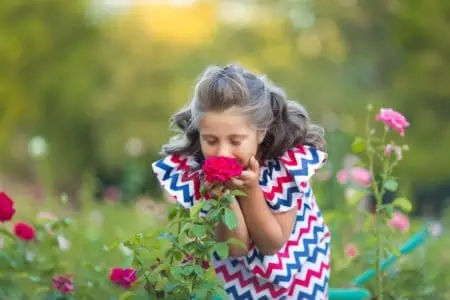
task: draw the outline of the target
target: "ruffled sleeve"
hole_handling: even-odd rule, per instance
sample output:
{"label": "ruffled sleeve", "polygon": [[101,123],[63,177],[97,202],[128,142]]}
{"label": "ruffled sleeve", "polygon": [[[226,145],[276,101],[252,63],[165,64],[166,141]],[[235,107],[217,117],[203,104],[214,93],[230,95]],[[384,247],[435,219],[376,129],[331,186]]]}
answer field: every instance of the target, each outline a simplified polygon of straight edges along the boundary
{"label": "ruffled sleeve", "polygon": [[261,188],[268,204],[272,211],[276,213],[284,212],[292,209],[296,207],[298,199],[308,198],[309,188],[309,181],[312,175],[325,164],[327,158],[327,154],[313,147],[304,145],[300,145],[286,151],[279,159],[267,161],[262,169],[260,181]]}
{"label": "ruffled sleeve", "polygon": [[194,158],[190,156],[174,155],[170,155],[151,164],[154,173],[161,185],[168,193],[172,197],[185,208],[189,209],[201,198],[200,191],[200,174],[201,170],[199,170],[198,165]]}

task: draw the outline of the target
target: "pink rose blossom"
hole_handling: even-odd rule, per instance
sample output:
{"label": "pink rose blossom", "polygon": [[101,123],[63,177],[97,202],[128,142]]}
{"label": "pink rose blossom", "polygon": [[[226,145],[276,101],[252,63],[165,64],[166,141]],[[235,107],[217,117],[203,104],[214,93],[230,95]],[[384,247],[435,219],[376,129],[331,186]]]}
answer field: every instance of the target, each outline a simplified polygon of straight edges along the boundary
{"label": "pink rose blossom", "polygon": [[219,182],[223,183],[231,180],[231,178],[236,177],[240,175],[245,168],[239,163],[237,159],[233,158],[225,157],[213,157],[208,157],[205,162],[202,168],[205,175],[206,181],[211,183],[215,182]]}
{"label": "pink rose blossom", "polygon": [[71,275],[57,275],[59,276],[54,276],[52,280],[54,288],[59,291],[63,294],[67,294],[72,292],[74,291],[74,287]]}
{"label": "pink rose blossom", "polygon": [[347,170],[343,169],[344,170],[341,170],[337,173],[336,178],[338,182],[338,183],[343,184],[347,184],[349,180],[350,179],[349,174]]}
{"label": "pink rose blossom", "polygon": [[405,215],[399,212],[394,212],[393,216],[392,217],[389,221],[388,224],[389,226],[398,230],[403,233],[408,231],[410,227],[410,225],[409,218]]}
{"label": "pink rose blossom", "polygon": [[369,171],[369,170],[366,169],[361,167],[354,167],[350,169],[351,179],[356,183],[362,186],[369,186],[371,183],[371,175]]}
{"label": "pink rose blossom", "polygon": [[110,281],[120,286],[125,289],[129,289],[133,283],[137,280],[136,270],[133,268],[113,268],[110,273]]}
{"label": "pink rose blossom", "polygon": [[10,221],[14,215],[16,211],[14,207],[14,202],[6,193],[2,192],[0,192],[0,222],[3,222]]}
{"label": "pink rose blossom", "polygon": [[376,116],[376,120],[383,122],[385,125],[391,128],[396,131],[402,136],[404,136],[405,127],[406,129],[410,124],[402,114],[390,108],[381,108],[379,113]]}
{"label": "pink rose blossom", "polygon": [[353,244],[351,243],[346,245],[344,251],[345,255],[349,258],[354,258],[359,255],[359,251],[357,247]]}
{"label": "pink rose blossom", "polygon": [[361,167],[352,167],[352,168],[340,170],[337,174],[336,177],[337,181],[341,184],[347,184],[349,181],[357,185],[361,186],[366,187],[370,185],[372,180],[370,172],[366,169]]}

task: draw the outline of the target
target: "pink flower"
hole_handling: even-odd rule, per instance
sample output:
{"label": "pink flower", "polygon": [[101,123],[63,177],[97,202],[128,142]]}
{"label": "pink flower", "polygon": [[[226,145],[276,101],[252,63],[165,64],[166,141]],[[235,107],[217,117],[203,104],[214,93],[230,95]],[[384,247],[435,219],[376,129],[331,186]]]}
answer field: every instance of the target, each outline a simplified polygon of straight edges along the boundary
{"label": "pink flower", "polygon": [[347,170],[343,169],[344,170],[341,170],[337,173],[336,178],[338,182],[338,183],[343,184],[347,184],[350,178],[349,174]]}
{"label": "pink flower", "polygon": [[3,222],[10,221],[14,215],[16,211],[14,207],[14,202],[6,193],[2,192],[0,192],[0,222]]}
{"label": "pink flower", "polygon": [[401,160],[402,158],[402,151],[401,147],[397,146],[393,144],[388,144],[387,146],[386,144],[385,150],[384,152],[385,156],[390,157],[392,152],[393,150],[396,156],[397,160]]}
{"label": "pink flower", "polygon": [[350,258],[354,258],[359,255],[359,251],[355,244],[350,243],[345,246],[344,252],[346,256]]}
{"label": "pink flower", "polygon": [[371,183],[371,176],[370,172],[366,169],[361,167],[352,167],[352,168],[340,170],[337,174],[336,177],[337,181],[341,184],[347,184],[349,181],[363,187],[369,186]]}
{"label": "pink flower", "polygon": [[36,232],[33,226],[23,222],[19,222],[15,224],[14,229],[14,234],[19,238],[25,241],[31,241],[35,239]]}
{"label": "pink flower", "polygon": [[224,157],[219,157],[213,156],[206,159],[204,164],[202,168],[205,175],[206,182],[222,182],[222,183],[230,181],[232,177],[239,176],[242,172],[244,168],[238,161],[238,160],[234,158]]}
{"label": "pink flower", "polygon": [[388,224],[389,226],[398,230],[403,233],[408,231],[410,227],[410,225],[409,218],[405,215],[399,212],[394,212],[392,218],[389,220]]}
{"label": "pink flower", "polygon": [[72,276],[70,275],[57,275],[59,276],[54,276],[52,280],[53,282],[53,287],[57,290],[64,294],[66,294],[70,293],[74,291],[73,281],[72,280]]}
{"label": "pink flower", "polygon": [[113,268],[110,273],[110,281],[126,289],[130,288],[133,283],[137,280],[136,271],[134,268]]}
{"label": "pink flower", "polygon": [[391,128],[396,131],[402,136],[404,136],[405,127],[406,129],[410,124],[402,114],[390,108],[381,108],[379,113],[376,116],[376,120],[383,122],[385,125]]}
{"label": "pink flower", "polygon": [[369,171],[369,170],[366,169],[361,167],[354,167],[350,169],[350,174],[352,181],[362,186],[369,186],[371,183],[371,175]]}

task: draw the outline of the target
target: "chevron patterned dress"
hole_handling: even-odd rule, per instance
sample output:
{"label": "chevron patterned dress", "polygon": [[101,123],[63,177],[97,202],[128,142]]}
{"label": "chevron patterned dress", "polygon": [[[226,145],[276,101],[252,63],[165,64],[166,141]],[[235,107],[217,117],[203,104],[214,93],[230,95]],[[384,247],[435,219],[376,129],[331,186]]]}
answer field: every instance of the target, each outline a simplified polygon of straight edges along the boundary
{"label": "chevron patterned dress", "polygon": [[[296,208],[297,216],[289,239],[276,255],[262,255],[256,246],[250,243],[248,252],[246,256],[231,258],[222,260],[217,256],[213,257],[213,264],[216,274],[224,283],[224,287],[230,299],[268,299],[293,299],[318,300],[327,299],[327,294],[330,270],[330,233],[317,204],[310,183],[310,177],[326,162],[327,154],[307,145],[300,145],[286,151],[279,159],[267,160],[260,165],[260,185],[266,199],[266,203],[273,213],[281,213]],[[167,192],[186,208],[190,208],[200,199],[201,169],[193,157],[177,155],[171,155],[152,163],[153,170],[158,179]]]}

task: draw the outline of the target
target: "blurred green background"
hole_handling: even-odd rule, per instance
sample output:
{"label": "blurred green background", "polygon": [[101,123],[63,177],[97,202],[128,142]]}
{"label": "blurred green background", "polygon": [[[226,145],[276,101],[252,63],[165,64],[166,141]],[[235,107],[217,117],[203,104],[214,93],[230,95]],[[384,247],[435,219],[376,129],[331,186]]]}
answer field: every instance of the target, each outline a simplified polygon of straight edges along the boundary
{"label": "blurred green background", "polygon": [[[76,229],[85,237],[71,236],[76,244],[74,258],[84,254],[78,249],[103,245],[155,225],[154,215],[164,215],[165,207],[158,203],[163,197],[150,169],[150,163],[159,157],[158,150],[171,134],[168,129],[168,117],[190,100],[195,80],[204,68],[210,64],[225,65],[233,61],[268,77],[285,89],[288,95],[306,106],[315,122],[324,126],[327,134],[331,181],[317,192],[326,210],[337,209],[343,196],[334,197],[337,185],[334,176],[343,166],[343,159],[349,151],[353,136],[363,133],[367,106],[370,102],[375,108],[390,107],[405,114],[411,124],[404,139],[410,146],[397,172],[402,192],[412,200],[415,214],[440,218],[450,196],[450,158],[446,152],[450,147],[450,30],[450,2],[446,0],[282,0],[237,0],[233,1],[168,0],[164,1],[110,0],[1,0],[0,5],[0,150],[0,186],[19,202],[19,217],[29,218],[46,207],[60,214],[72,214],[51,201],[63,195],[71,205],[85,213]],[[442,286],[446,287],[442,260],[424,261],[433,268],[427,280],[442,279]],[[136,203],[133,207],[99,206],[90,199]],[[92,233],[92,213],[102,215],[106,221]],[[437,253],[448,248],[448,239],[434,247]],[[100,252],[89,251],[88,260],[96,261]],[[334,281],[345,282],[356,274],[350,269],[347,277]],[[404,286],[419,286],[406,280]]]}
{"label": "blurred green background", "polygon": [[[450,185],[450,160],[445,152],[450,146],[450,123],[446,120],[450,110],[450,70],[447,65],[450,55],[449,20],[450,4],[443,0],[415,1],[326,0],[282,1],[141,1],[75,0],[71,1],[43,0],[23,1],[5,0],[0,3],[0,168],[3,182],[24,184],[40,196],[43,191],[66,192],[75,202],[84,179],[91,178],[98,193],[102,194],[106,186],[131,181],[143,193],[157,193],[154,180],[148,172],[149,162],[158,157],[158,149],[170,135],[168,128],[168,117],[190,99],[195,79],[207,65],[237,62],[256,72],[266,74],[274,81],[285,88],[290,98],[298,100],[308,108],[314,120],[326,127],[329,137],[329,151],[332,159],[347,150],[348,144],[343,137],[356,135],[361,129],[367,103],[373,103],[375,107],[391,107],[404,113],[411,122],[406,138],[411,148],[399,170],[403,183],[412,196],[417,188],[440,188]],[[127,176],[137,159],[139,176]],[[338,161],[333,161],[335,170],[340,167]]]}

